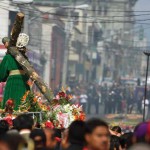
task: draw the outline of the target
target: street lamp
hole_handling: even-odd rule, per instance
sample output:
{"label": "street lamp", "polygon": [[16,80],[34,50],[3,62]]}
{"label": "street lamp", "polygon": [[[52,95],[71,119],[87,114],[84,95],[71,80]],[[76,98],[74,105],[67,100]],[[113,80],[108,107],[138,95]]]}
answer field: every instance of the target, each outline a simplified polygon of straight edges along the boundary
{"label": "street lamp", "polygon": [[146,74],[145,85],[144,98],[144,103],[143,116],[143,123],[145,120],[145,109],[146,105],[147,93],[147,83],[148,73],[149,65],[149,61],[150,51],[146,51],[142,52],[147,56],[147,63]]}

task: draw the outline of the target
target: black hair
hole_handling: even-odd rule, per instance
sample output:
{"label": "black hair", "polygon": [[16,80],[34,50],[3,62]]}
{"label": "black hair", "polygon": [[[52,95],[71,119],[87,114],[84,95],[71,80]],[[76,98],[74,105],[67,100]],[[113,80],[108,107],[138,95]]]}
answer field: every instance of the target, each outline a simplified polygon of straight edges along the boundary
{"label": "black hair", "polygon": [[[33,140],[35,144],[35,148],[38,147],[36,148],[41,147],[45,147],[46,145],[46,136],[43,130],[41,129],[36,129],[32,130],[32,132],[30,134],[30,138],[33,139]],[[39,139],[36,139],[36,137],[39,137]]]}
{"label": "black hair", "polygon": [[3,120],[0,120],[0,135],[5,134],[9,129],[9,123],[8,125],[7,121]]}
{"label": "black hair", "polygon": [[10,133],[6,134],[0,137],[0,141],[1,141],[7,144],[10,149],[12,150],[16,150],[20,147],[19,146],[27,144],[26,143],[26,142],[22,136],[18,133]]}
{"label": "black hair", "polygon": [[86,123],[86,133],[90,133],[88,134],[92,133],[95,128],[101,126],[101,127],[105,127],[108,128],[108,124],[102,120],[97,118],[95,118],[88,120]]}
{"label": "black hair", "polygon": [[18,116],[17,116],[16,120],[15,118],[13,122],[14,128],[15,129],[17,129],[19,131],[23,129],[27,129],[32,130],[32,127],[34,123],[33,119],[30,115],[26,114],[22,114]]}
{"label": "black hair", "polygon": [[84,141],[85,131],[85,122],[81,121],[77,121],[79,120],[72,122],[72,123],[69,128],[68,135],[68,139],[71,144],[82,144],[80,145],[84,144],[85,140]]}
{"label": "black hair", "polygon": [[115,150],[113,149],[119,150],[120,142],[120,141],[119,137],[115,136],[116,135],[111,135],[110,142],[110,150]]}
{"label": "black hair", "polygon": [[62,129],[56,129],[55,127],[54,132],[54,137],[62,138],[61,137],[61,135]]}
{"label": "black hair", "polygon": [[110,130],[115,131],[116,131],[116,132],[121,134],[122,131],[120,127],[119,126],[115,126]]}
{"label": "black hair", "polygon": [[134,133],[131,132],[123,134],[120,138],[120,142],[121,146],[124,150],[124,148],[128,149],[131,145],[132,147],[132,140],[133,134]]}

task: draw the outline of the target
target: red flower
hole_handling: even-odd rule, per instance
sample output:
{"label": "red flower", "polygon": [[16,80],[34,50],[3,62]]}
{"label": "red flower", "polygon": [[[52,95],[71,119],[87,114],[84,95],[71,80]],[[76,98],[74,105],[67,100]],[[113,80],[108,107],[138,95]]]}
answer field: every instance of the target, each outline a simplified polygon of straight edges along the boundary
{"label": "red flower", "polygon": [[79,117],[79,121],[80,120],[84,121],[86,117],[84,113],[81,113]]}
{"label": "red flower", "polygon": [[84,147],[83,150],[88,150],[88,148],[86,147]]}
{"label": "red flower", "polygon": [[58,100],[57,99],[53,99],[52,102],[52,103],[56,105],[58,102]]}
{"label": "red flower", "polygon": [[55,139],[57,142],[61,142],[61,138],[57,137],[55,137]]}
{"label": "red flower", "polygon": [[50,106],[47,106],[47,110],[50,110]]}
{"label": "red flower", "polygon": [[8,116],[4,118],[5,122],[6,120],[7,122],[11,127],[13,125],[12,118],[11,116]]}
{"label": "red flower", "polygon": [[35,81],[31,81],[30,78],[27,82],[27,86],[28,84],[31,88],[33,86],[34,82]]}
{"label": "red flower", "polygon": [[46,123],[45,121],[45,127],[48,128],[53,129],[54,127],[53,123],[51,121],[47,121]]}
{"label": "red flower", "polygon": [[66,97],[66,93],[62,92],[60,92],[57,94],[61,97],[65,98]]}
{"label": "red flower", "polygon": [[6,104],[12,106],[14,105],[14,103],[12,99],[8,99],[10,100],[7,100]]}
{"label": "red flower", "polygon": [[67,95],[66,98],[68,101],[72,99],[74,97],[71,95]]}

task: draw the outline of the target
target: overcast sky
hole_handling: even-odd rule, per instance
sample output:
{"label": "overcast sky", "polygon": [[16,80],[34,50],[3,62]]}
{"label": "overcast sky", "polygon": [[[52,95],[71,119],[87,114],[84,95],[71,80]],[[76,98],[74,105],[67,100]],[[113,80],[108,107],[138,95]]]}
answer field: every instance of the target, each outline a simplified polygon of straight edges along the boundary
{"label": "overcast sky", "polygon": [[[145,29],[144,32],[148,39],[149,42],[150,40],[150,4],[150,0],[138,0],[138,1],[135,6],[134,10],[137,11],[149,11],[149,12],[136,12],[134,13],[139,15],[139,14],[142,16],[138,16],[137,19],[140,20],[138,19],[142,20],[140,19],[145,20],[146,20],[148,21],[142,21],[142,23],[149,23],[147,24],[142,24],[143,28]],[[140,26],[140,24],[136,24],[136,26]],[[143,15],[143,14],[147,14],[148,15]],[[147,44],[150,45],[150,43]],[[147,20],[148,18],[149,20]]]}
{"label": "overcast sky", "polygon": [[138,0],[137,4],[135,6],[135,10],[137,11],[141,11],[145,10],[146,11],[150,11],[150,0]]}

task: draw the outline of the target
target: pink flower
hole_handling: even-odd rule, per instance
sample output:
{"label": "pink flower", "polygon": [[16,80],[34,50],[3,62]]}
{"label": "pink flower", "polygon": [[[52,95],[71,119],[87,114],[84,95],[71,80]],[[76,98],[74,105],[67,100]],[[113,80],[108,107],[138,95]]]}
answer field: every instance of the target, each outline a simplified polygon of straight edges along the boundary
{"label": "pink flower", "polygon": [[70,124],[69,119],[69,115],[66,113],[61,113],[61,112],[57,114],[57,117],[60,124],[62,128],[68,128],[69,124]]}
{"label": "pink flower", "polygon": [[58,95],[56,95],[56,100],[60,100],[60,96]]}
{"label": "pink flower", "polygon": [[54,110],[58,109],[60,106],[59,104],[58,104],[54,106],[53,109]]}

